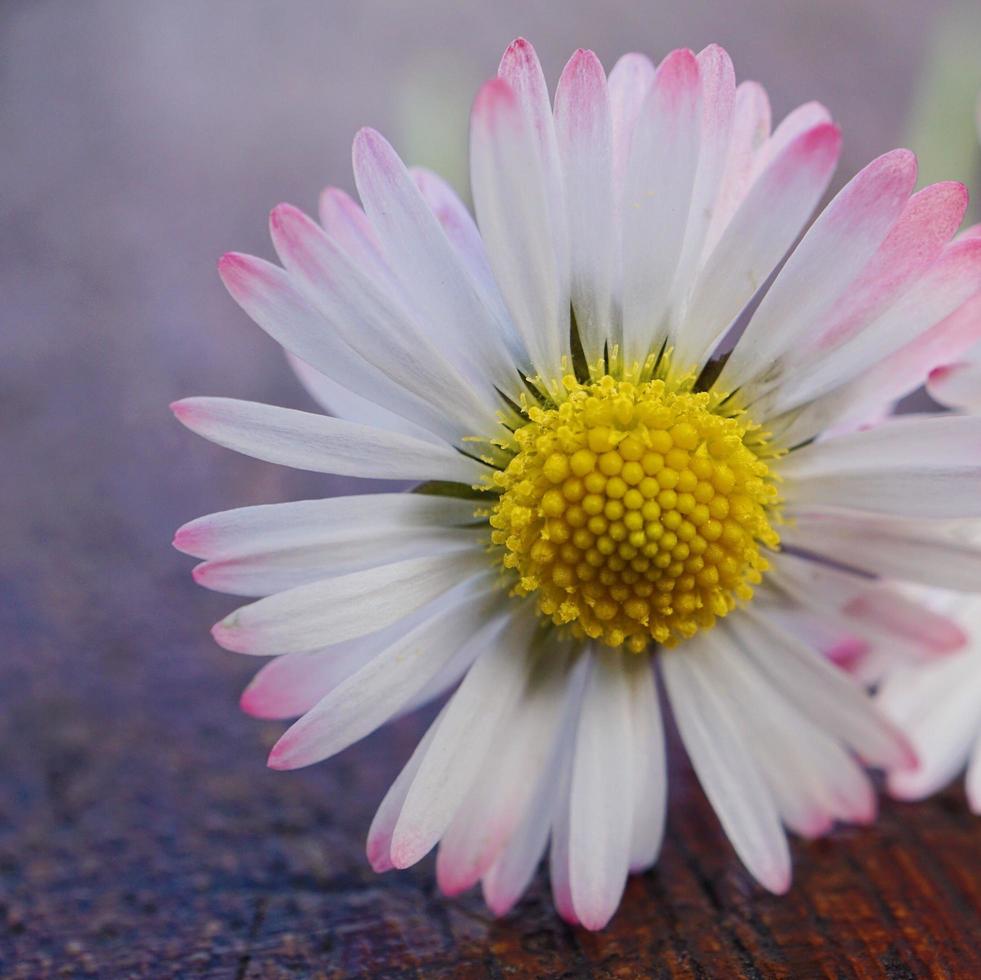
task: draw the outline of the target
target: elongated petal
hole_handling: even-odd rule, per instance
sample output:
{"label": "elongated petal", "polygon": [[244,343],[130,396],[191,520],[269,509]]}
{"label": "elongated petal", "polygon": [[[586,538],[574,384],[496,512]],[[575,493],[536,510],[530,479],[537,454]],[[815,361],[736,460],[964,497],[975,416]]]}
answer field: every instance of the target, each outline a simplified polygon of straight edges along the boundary
{"label": "elongated petal", "polygon": [[[897,221],[913,189],[917,172],[915,156],[908,150],[894,150],[871,162],[839,192],[805,235],[776,278],[736,346],[719,383],[727,390],[741,388],[755,378],[767,385],[779,380],[785,359],[799,359],[832,343],[834,339],[813,330],[821,315],[854,280],[857,270],[872,257]],[[817,278],[821,283],[821,289],[806,288]]]}
{"label": "elongated petal", "polygon": [[434,739],[448,708],[447,704],[430,726],[381,802],[369,829],[366,847],[367,857],[373,869],[379,873],[391,870],[395,867],[391,858],[391,842],[400,814],[413,781]]}
{"label": "elongated petal", "polygon": [[635,126],[625,183],[623,202],[623,364],[642,363],[651,351],[656,352],[667,335],[666,316],[687,227],[701,139],[701,93],[698,61],[690,50],[673,51],[659,66],[653,85]]}
{"label": "elongated petal", "polygon": [[840,387],[902,348],[955,311],[978,292],[981,281],[981,238],[950,244],[927,272],[875,321],[848,341],[803,365],[786,379],[761,417],[780,414],[804,404]]}
{"label": "elongated petal", "polygon": [[379,493],[243,507],[208,515],[185,524],[175,533],[174,547],[198,558],[216,560],[287,549],[315,543],[329,543],[357,521],[356,533],[390,533],[400,528],[419,529],[438,527],[463,526],[472,522],[474,505],[472,501],[413,493]]}
{"label": "elongated petal", "polygon": [[584,683],[588,672],[588,658],[580,656],[566,679],[565,702],[552,744],[550,757],[546,763],[521,821],[504,850],[482,880],[483,893],[488,906],[499,917],[509,911],[527,888],[542,857],[558,810],[568,811],[568,774],[571,764],[575,734]]}
{"label": "elongated petal", "polygon": [[940,789],[956,776],[965,764],[981,729],[981,716],[977,710],[981,700],[981,658],[973,652],[949,658],[943,662],[899,671],[887,678],[876,699],[882,708],[908,734],[917,750],[919,765],[916,769],[889,774],[889,790],[893,795],[905,799],[920,799]]}
{"label": "elongated petal", "polygon": [[463,601],[424,622],[390,645],[327,695],[288,730],[275,745],[269,757],[269,766],[276,769],[294,769],[327,759],[365,737],[388,720],[468,642],[482,642],[482,630],[497,626],[489,617],[500,604],[500,593],[488,591],[468,593]]}
{"label": "elongated petal", "polygon": [[706,794],[737,854],[756,879],[770,891],[781,894],[789,888],[791,873],[788,847],[771,794],[738,726],[712,678],[712,665],[730,653],[703,633],[686,642],[683,649],[665,651],[661,661],[664,679],[677,725],[693,767]]}
{"label": "elongated petal", "polygon": [[486,567],[486,557],[477,549],[473,551],[411,559],[316,582],[265,598],[237,610],[213,628],[213,635],[220,645],[236,652],[258,655],[270,655],[314,650],[325,645],[365,635],[390,625]]}
{"label": "elongated petal", "polygon": [[404,435],[310,413],[234,399],[199,397],[176,401],[171,407],[178,420],[194,432],[219,445],[265,461],[306,470],[354,477],[422,480],[439,479],[469,483],[479,476],[480,466],[448,446],[440,446]]}
{"label": "elongated petal", "polygon": [[630,692],[633,745],[631,755],[633,766],[634,803],[631,834],[630,867],[632,872],[644,870],[654,864],[660,850],[664,832],[667,797],[667,777],[664,733],[652,666],[645,658],[630,657],[625,665]]}
{"label": "elongated petal", "polygon": [[517,615],[474,665],[451,700],[434,739],[413,780],[392,838],[391,857],[395,867],[404,868],[415,863],[429,852],[449,826],[458,808],[478,775],[500,725],[519,696],[528,666],[528,646],[537,621],[531,616]]}
{"label": "elongated petal", "polygon": [[[487,83],[477,95],[471,120],[471,180],[477,217],[494,273],[509,308],[514,323],[535,369],[547,376],[556,372],[562,355],[568,351],[568,247],[559,195],[551,186],[551,177],[543,159],[542,134],[507,80],[499,78]],[[546,128],[553,130],[550,113]]]}
{"label": "elongated petal", "polygon": [[638,117],[652,86],[656,71],[655,66],[647,56],[635,52],[621,56],[610,72],[608,83],[612,128],[612,157],[613,179],[618,205],[624,183],[634,131]]}
{"label": "elongated petal", "polygon": [[592,363],[602,355],[604,342],[619,340],[619,324],[614,324],[615,265],[618,245],[615,219],[612,162],[612,122],[605,77],[601,63],[592,52],[580,50],[570,60],[563,72],[556,91],[555,120],[560,157],[563,169],[571,253],[571,300],[587,362]]}
{"label": "elongated petal", "polygon": [[[981,360],[969,361],[938,367],[930,373],[927,387],[930,394],[939,402],[953,408],[957,408],[976,413],[981,412]],[[981,334],[981,309],[978,313],[978,330]]]}
{"label": "elongated petal", "polygon": [[392,269],[384,255],[377,235],[367,216],[358,204],[344,191],[335,187],[326,187],[319,198],[319,215],[321,224],[326,232],[346,253],[353,262],[371,269],[375,275],[397,287]]}
{"label": "elongated petal", "polygon": [[512,384],[515,370],[504,343],[508,327],[497,319],[496,311],[485,304],[473,279],[400,159],[385,139],[373,129],[362,129],[354,140],[353,155],[355,179],[367,214],[380,239],[385,254],[421,322],[425,323],[436,346],[452,353],[455,362],[465,367],[474,384]]}
{"label": "elongated petal", "polygon": [[707,359],[717,342],[762,285],[791,246],[826,189],[839,155],[841,139],[838,128],[829,123],[820,123],[798,136],[776,155],[755,181],[714,248],[703,264],[693,291],[685,326],[688,349],[701,351],[699,361]]}
{"label": "elongated petal", "polygon": [[918,583],[934,587],[971,592],[981,591],[981,547],[954,535],[951,531],[920,523],[811,511],[792,513],[792,520],[781,531],[782,543],[871,574]]}
{"label": "elongated petal", "polygon": [[796,506],[810,505],[839,507],[914,518],[963,518],[981,516],[981,419],[970,417],[930,416],[908,416],[887,422],[876,428],[813,444],[789,455],[779,466],[786,481],[786,497]]}
{"label": "elongated petal", "polygon": [[564,657],[548,650],[532,670],[520,699],[509,716],[502,721],[501,735],[480,774],[440,842],[437,863],[437,880],[442,891],[449,895],[459,894],[477,883],[505,848],[522,821],[553,753],[553,744],[560,725],[568,678]]}
{"label": "elongated petal", "polygon": [[456,430],[457,436],[492,430],[495,406],[472,387],[427,336],[425,330],[388,285],[371,274],[371,270],[357,265],[308,217],[292,206],[281,204],[270,214],[270,231],[279,256],[306,298],[345,342],[395,383],[429,405],[436,419],[442,420],[441,432]]}
{"label": "elongated petal", "polygon": [[[432,408],[367,361],[344,341],[340,334],[331,329],[321,313],[308,302],[284,270],[262,259],[237,253],[228,253],[219,261],[219,273],[230,294],[254,321],[289,352],[353,392],[362,392],[365,399],[376,402],[392,413],[436,432],[447,432],[446,420],[434,420]],[[331,409],[343,414],[339,405],[330,405]],[[351,417],[355,422],[368,420]]]}
{"label": "elongated petal", "polygon": [[[778,628],[750,606],[731,621],[731,628],[740,638],[743,648],[756,665],[793,705],[825,731],[844,742],[870,764],[887,770],[909,768],[917,763],[908,741],[899,730],[878,713],[860,685],[821,654],[812,650],[791,634]],[[781,650],[781,657],[775,658],[772,652],[775,647]]]}
{"label": "elongated petal", "polygon": [[603,928],[616,910],[625,886],[630,860],[634,786],[633,737],[630,691],[621,651],[594,651],[592,670],[585,689],[576,738],[570,792],[569,868],[572,904],[582,925],[593,930]]}

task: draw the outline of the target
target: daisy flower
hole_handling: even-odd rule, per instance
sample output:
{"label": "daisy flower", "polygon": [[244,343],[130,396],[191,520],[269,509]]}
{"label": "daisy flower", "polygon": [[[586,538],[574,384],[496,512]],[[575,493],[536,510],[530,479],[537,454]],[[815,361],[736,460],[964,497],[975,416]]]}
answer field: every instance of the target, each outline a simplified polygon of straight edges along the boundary
{"label": "daisy flower", "polygon": [[453,691],[382,803],[368,834],[368,856],[376,870],[410,867],[438,845],[437,880],[448,895],[480,883],[491,911],[502,915],[521,897],[547,848],[555,903],[565,920],[600,929],[616,910],[628,873],[652,866],[662,845],[667,787],[661,693],[669,704],[692,765],[734,848],[750,872],[773,893],[789,888],[790,862],[784,827],[808,836],[873,817],[876,799],[860,762],[892,771],[915,763],[904,736],[878,712],[859,684],[819,654],[813,624],[896,638],[913,621],[929,642],[949,643],[956,626],[905,597],[891,579],[981,585],[979,561],[930,531],[929,519],[981,516],[981,423],[974,418],[916,417],[818,440],[866,415],[881,396],[876,370],[981,288],[981,241],[951,242],[967,204],[961,184],[938,184],[915,192],[916,159],[905,149],[885,154],[856,175],[793,247],[827,188],[840,151],[841,134],[822,105],[806,103],[772,129],[766,92],[754,81],[736,85],[731,60],[719,46],[671,52],[657,67],[640,54],[622,57],[608,77],[592,52],[578,50],[561,73],[553,107],[532,45],[516,40],[475,100],[471,129],[471,182],[477,221],[437,175],[407,168],[378,132],[361,130],[352,149],[360,205],[334,187],[322,194],[319,224],[287,204],[273,209],[270,230],[282,267],[242,254],[225,255],[219,270],[234,299],[290,353],[304,385],[336,417],[220,398],[187,398],[173,407],[183,424],[216,443],[267,461],[324,473],[414,481],[417,490],[246,508],[205,517],[179,529],[176,547],[202,559],[194,577],[209,588],[258,598],[214,626],[215,640],[231,651],[272,658],[242,696],[245,710],[268,719],[300,716],[273,748],[269,765],[286,770],[329,758],[398,714]]}

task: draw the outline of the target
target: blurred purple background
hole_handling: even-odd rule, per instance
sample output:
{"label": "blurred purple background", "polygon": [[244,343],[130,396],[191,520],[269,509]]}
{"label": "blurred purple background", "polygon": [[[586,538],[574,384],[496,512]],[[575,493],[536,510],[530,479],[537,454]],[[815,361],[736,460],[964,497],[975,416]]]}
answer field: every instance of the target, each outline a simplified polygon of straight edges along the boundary
{"label": "blurred purple background", "polygon": [[[284,199],[312,211],[323,184],[351,187],[349,140],[364,123],[380,128],[410,161],[440,168],[464,192],[468,103],[510,39],[521,33],[535,42],[551,85],[576,46],[594,47],[608,68],[626,50],[642,50],[659,58],[674,47],[720,42],[732,53],[738,75],[767,85],[777,119],[800,102],[817,98],[831,107],[846,136],[836,187],[870,158],[930,128],[929,99],[951,89],[935,65],[948,63],[941,41],[981,51],[970,8],[918,0],[712,3],[636,2],[338,2],[5,0],[0,6],[0,463],[0,859],[7,871],[2,899],[22,928],[15,939],[22,970],[91,954],[93,923],[155,895],[141,925],[114,925],[130,946],[133,970],[170,950],[215,949],[203,930],[210,914],[192,883],[198,873],[215,887],[227,865],[242,848],[267,846],[278,830],[270,820],[316,821],[278,856],[311,874],[364,873],[359,840],[418,723],[410,719],[397,734],[377,736],[344,763],[284,777],[263,769],[265,751],[279,728],[240,717],[235,699],[255,665],[213,647],[206,630],[233,602],[194,588],[187,560],[169,549],[172,529],[192,517],[221,508],[350,490],[352,482],[281,470],[208,445],[179,428],[166,406],[186,394],[228,395],[310,409],[277,348],[227,297],[214,270],[218,256],[230,248],[272,257],[265,226],[268,209]],[[939,135],[954,163],[970,126],[970,81],[954,72],[955,97]],[[242,887],[243,935],[253,916],[248,887]],[[924,161],[944,159],[934,142],[924,148]],[[352,800],[335,806],[339,786]]]}

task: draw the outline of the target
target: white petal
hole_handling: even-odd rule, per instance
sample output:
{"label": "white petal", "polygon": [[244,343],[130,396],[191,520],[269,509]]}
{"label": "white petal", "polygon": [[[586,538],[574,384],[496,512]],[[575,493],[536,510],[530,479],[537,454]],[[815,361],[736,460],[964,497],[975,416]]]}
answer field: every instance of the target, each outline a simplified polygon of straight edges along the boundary
{"label": "white petal", "polygon": [[528,668],[528,648],[537,623],[533,615],[519,610],[489,648],[476,662],[449,703],[436,735],[412,783],[392,838],[391,857],[396,867],[405,868],[415,863],[429,852],[449,826],[460,804],[479,775],[481,767],[495,740],[500,724],[518,697]]}
{"label": "white petal", "polygon": [[981,359],[972,362],[966,361],[937,368],[930,374],[927,387],[930,395],[942,404],[974,413],[981,413]]}
{"label": "white petal", "polygon": [[628,656],[625,663],[630,690],[633,743],[632,747],[634,796],[630,857],[630,870],[636,873],[655,864],[662,843],[665,823],[667,796],[667,777],[664,732],[652,665],[645,656]]}
{"label": "white petal", "polygon": [[612,158],[614,187],[619,193],[615,196],[619,199],[626,177],[626,173],[636,122],[652,86],[656,71],[654,64],[644,55],[630,52],[619,59],[609,74],[608,85],[612,127]]}
{"label": "white petal", "polygon": [[379,537],[356,525],[345,527],[333,542],[202,563],[193,569],[194,580],[205,588],[240,596],[266,596],[323,579],[425,555],[446,555],[453,552],[478,548],[486,544],[486,534],[478,531],[447,528],[405,529]]}
{"label": "white petal", "polygon": [[567,678],[565,702],[551,747],[551,754],[536,785],[521,822],[504,850],[483,878],[482,884],[485,900],[494,914],[500,916],[509,911],[528,887],[545,849],[560,800],[568,812],[568,777],[582,692],[588,668],[588,658],[580,656]]}
{"label": "white petal", "polygon": [[376,428],[386,429],[429,441],[443,442],[439,437],[408,419],[358,394],[317,370],[287,350],[287,361],[310,396],[328,414],[350,421]]}
{"label": "white petal", "polygon": [[[917,172],[915,156],[909,150],[896,150],[882,156],[866,166],[838,194],[812,225],[775,279],[734,350],[718,383],[726,390],[741,388],[755,380],[757,386],[778,383],[786,362],[799,361],[803,356],[829,342],[814,330],[819,318],[855,280],[857,271],[876,252],[899,217],[914,187]],[[808,288],[817,279],[822,284],[820,289]]]}
{"label": "white petal", "polygon": [[233,651],[256,655],[270,655],[314,650],[322,646],[365,635],[388,626],[487,568],[487,558],[479,548],[472,551],[411,559],[319,581],[264,598],[237,610],[213,628],[212,633],[219,644]]}
{"label": "white petal", "polygon": [[592,364],[602,355],[605,342],[619,339],[619,325],[614,323],[615,264],[618,248],[612,173],[612,121],[603,67],[592,52],[579,50],[570,60],[562,74],[556,92],[555,120],[560,157],[563,168],[571,254],[571,299],[584,352],[588,363]]}
{"label": "white petal", "polygon": [[471,484],[481,476],[481,465],[446,445],[441,446],[408,436],[320,415],[236,399],[200,397],[176,401],[171,407],[178,419],[192,431],[217,444],[265,461],[306,470],[354,477],[420,480],[446,480]]}
{"label": "white petal", "polygon": [[380,873],[394,868],[391,857],[391,841],[402,809],[412,783],[434,739],[448,708],[447,704],[432,723],[383,799],[369,829],[366,848],[368,858],[373,870]]}
{"label": "white petal", "polygon": [[533,666],[520,699],[501,723],[494,750],[486,761],[478,779],[457,811],[439,846],[437,861],[437,880],[442,891],[449,895],[458,894],[473,886],[494,863],[521,824],[540,782],[548,776],[546,767],[550,762],[566,696],[568,673],[565,658],[557,651],[546,649],[539,653],[538,662]]}
{"label": "white petal", "polygon": [[789,888],[791,874],[789,851],[774,802],[755,761],[750,754],[744,736],[719,690],[719,682],[712,674],[714,664],[731,653],[703,632],[685,643],[680,649],[665,650],[661,657],[661,667],[676,722],[687,752],[700,782],[728,837],[741,860],[756,879],[770,891],[781,895]]}
{"label": "white petal", "polygon": [[908,289],[877,319],[845,342],[827,351],[820,357],[813,356],[805,360],[758,412],[761,419],[777,416],[832,391],[877,365],[954,312],[977,292],[981,281],[981,238],[951,244],[923,276]]}
{"label": "white petal", "polygon": [[534,368],[548,379],[558,373],[561,356],[568,352],[569,320],[568,245],[560,202],[561,185],[553,189],[554,176],[543,159],[543,142],[555,144],[550,111],[542,126],[552,137],[544,136],[509,82],[500,77],[486,84],[476,98],[471,123],[471,180],[478,223],[497,279],[524,347],[528,350]]}
{"label": "white petal", "polygon": [[480,644],[488,632],[499,627],[494,615],[501,607],[501,594],[488,582],[483,592],[470,591],[455,605],[428,619],[380,652],[354,674],[329,693],[281,736],[270,754],[269,765],[276,769],[294,769],[327,759],[363,738],[385,723],[468,643]]}
{"label": "white petal", "polygon": [[477,386],[506,385],[514,382],[514,366],[503,341],[509,329],[506,320],[499,320],[495,309],[485,304],[474,280],[392,147],[377,132],[363,128],[354,140],[353,157],[356,183],[367,214],[380,239],[384,253],[420,321],[425,324],[436,346],[451,353],[455,363],[460,364]]}
{"label": "white petal", "polygon": [[218,560],[331,542],[351,533],[389,534],[404,529],[411,531],[440,527],[461,527],[473,523],[474,501],[417,493],[392,492],[338,497],[243,507],[201,517],[182,526],[175,534],[174,546],[183,552],[202,559]]}
{"label": "white petal", "polygon": [[915,769],[889,774],[889,789],[893,795],[906,799],[920,799],[940,789],[956,776],[963,767],[981,729],[981,658],[973,651],[932,664],[895,672],[881,687],[877,699],[883,711],[907,732],[916,750],[919,764]]}
{"label": "white petal", "polygon": [[810,505],[838,507],[915,518],[964,518],[981,516],[981,421],[978,417],[934,416],[907,416],[888,421],[876,428],[818,442],[791,453],[779,463],[786,498],[795,508]]}
{"label": "white petal", "polygon": [[782,545],[801,549],[870,574],[919,583],[933,587],[970,592],[981,591],[981,547],[954,535],[951,531],[922,523],[815,511],[788,511],[787,516],[792,518],[781,530]]}
{"label": "white petal", "polygon": [[828,733],[844,742],[870,764],[885,769],[903,768],[916,764],[909,745],[898,730],[878,713],[861,686],[822,655],[811,649],[791,634],[778,628],[762,614],[750,607],[731,619],[731,627],[749,657],[790,703]]}
{"label": "white petal", "polygon": [[671,289],[684,241],[698,161],[701,132],[701,96],[698,62],[691,51],[677,50],[666,57],[657,70],[654,83],[636,122],[624,188],[622,205],[623,237],[623,361],[626,366],[642,364],[651,351],[656,353],[667,336],[666,316],[671,295]]}
{"label": "white petal", "polygon": [[428,431],[455,434],[456,426],[450,427],[444,418],[434,418],[433,408],[418,395],[407,390],[358,354],[307,300],[284,270],[262,259],[237,253],[227,253],[219,262],[219,273],[231,295],[254,321],[289,352],[353,392],[360,392],[366,401],[376,402],[398,417],[411,420]]}
{"label": "white petal", "polygon": [[629,871],[634,787],[633,734],[629,685],[623,662],[624,654],[617,650],[598,650],[594,647],[592,669],[586,683],[576,737],[570,791],[569,869],[572,904],[583,927],[594,930],[605,927],[619,904]]}
{"label": "white petal", "polygon": [[308,302],[316,308],[335,332],[353,349],[395,383],[431,407],[433,421],[426,426],[441,433],[452,432],[459,436],[496,431],[495,405],[483,390],[476,391],[430,340],[423,327],[386,282],[376,277],[370,268],[356,265],[323,230],[299,210],[285,204],[277,206],[270,215],[270,231],[278,254]]}
{"label": "white petal", "polygon": [[369,268],[377,277],[390,283],[393,288],[398,288],[393,272],[384,255],[377,235],[364,211],[347,193],[337,187],[327,187],[321,194],[319,202],[319,215],[321,224],[326,232],[346,253],[354,263]]}
{"label": "white petal", "polygon": [[693,289],[684,327],[686,350],[699,352],[697,364],[707,359],[715,345],[767,279],[793,243],[827,187],[840,150],[840,132],[831,123],[820,123],[799,135],[778,153],[755,181],[714,248],[703,264]]}

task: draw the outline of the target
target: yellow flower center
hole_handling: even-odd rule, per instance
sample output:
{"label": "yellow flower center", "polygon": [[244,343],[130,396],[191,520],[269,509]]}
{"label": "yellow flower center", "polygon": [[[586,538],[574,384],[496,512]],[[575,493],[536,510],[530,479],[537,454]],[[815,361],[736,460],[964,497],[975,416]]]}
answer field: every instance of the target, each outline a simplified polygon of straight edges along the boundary
{"label": "yellow flower center", "polygon": [[690,384],[653,380],[637,383],[606,376],[582,384],[570,376],[563,379],[564,401],[544,405],[527,399],[523,406],[528,422],[515,431],[508,447],[514,456],[492,479],[499,496],[487,515],[502,564],[517,573],[516,595],[536,594],[539,611],[557,625],[569,625],[575,635],[641,653],[651,641],[669,646],[706,628],[735,608],[737,600],[748,600],[768,565],[760,547],[776,548],[780,541],[772,526],[777,494],[773,475],[763,458],[775,455],[758,428],[736,410],[726,411],[720,395],[690,391]]}

